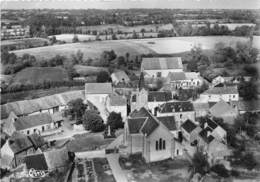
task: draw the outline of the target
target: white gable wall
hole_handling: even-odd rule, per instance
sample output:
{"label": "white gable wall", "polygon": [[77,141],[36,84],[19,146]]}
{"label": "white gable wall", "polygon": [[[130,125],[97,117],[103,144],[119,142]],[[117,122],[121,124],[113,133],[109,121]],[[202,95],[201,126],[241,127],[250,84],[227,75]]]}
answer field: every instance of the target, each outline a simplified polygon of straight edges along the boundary
{"label": "white gable wall", "polygon": [[161,73],[161,77],[167,77],[170,72],[181,72],[184,70],[182,69],[167,69],[163,70],[159,69],[160,70],[143,70],[147,75],[149,77],[157,77],[158,73]]}

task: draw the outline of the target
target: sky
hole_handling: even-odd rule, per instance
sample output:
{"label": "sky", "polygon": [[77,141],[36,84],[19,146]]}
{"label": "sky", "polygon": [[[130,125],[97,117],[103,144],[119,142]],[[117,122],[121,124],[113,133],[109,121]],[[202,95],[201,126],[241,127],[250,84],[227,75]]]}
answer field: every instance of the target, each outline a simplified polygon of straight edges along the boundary
{"label": "sky", "polygon": [[165,8],[174,9],[178,8],[183,9],[187,8],[188,9],[192,8],[193,9],[208,9],[206,8],[215,9],[260,9],[260,0],[1,0],[1,9],[41,9],[45,8],[52,9],[93,9],[91,8],[100,9],[117,9],[140,8]]}

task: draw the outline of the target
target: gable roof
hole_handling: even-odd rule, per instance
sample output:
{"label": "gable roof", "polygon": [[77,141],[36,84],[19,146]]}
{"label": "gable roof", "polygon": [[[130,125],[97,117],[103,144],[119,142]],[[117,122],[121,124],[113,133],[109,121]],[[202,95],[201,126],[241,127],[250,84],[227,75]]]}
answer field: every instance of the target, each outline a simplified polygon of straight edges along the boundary
{"label": "gable roof", "polygon": [[113,106],[126,106],[127,103],[126,98],[123,97],[118,95],[111,95],[109,96],[110,100],[110,105]]}
{"label": "gable roof", "polygon": [[206,111],[210,110],[209,109],[209,103],[193,103],[194,110],[197,111],[201,110]]}
{"label": "gable roof", "polygon": [[226,86],[224,87],[214,87],[207,90],[203,93],[201,94],[214,94],[218,95],[225,94],[238,94],[238,90],[236,86]]}
{"label": "gable roof", "polygon": [[149,91],[148,96],[148,102],[165,102],[171,100],[172,100],[172,96],[171,92],[154,91],[153,91]]}
{"label": "gable roof", "polygon": [[189,133],[190,133],[197,127],[195,123],[190,120],[186,120],[181,126],[183,129]]}
{"label": "gable roof", "polygon": [[140,132],[140,130],[147,118],[148,117],[141,117],[139,118],[129,118],[127,122],[128,124],[129,133],[132,134],[136,134]]}
{"label": "gable roof", "polygon": [[236,114],[236,110],[230,105],[221,99],[221,100],[210,108],[210,110],[209,110],[212,115],[218,117],[222,116],[228,113],[229,114]]}
{"label": "gable roof", "polygon": [[15,154],[20,152],[26,149],[33,147],[33,145],[27,136],[18,132],[14,132],[12,136],[8,139],[9,145],[12,150]]}
{"label": "gable roof", "polygon": [[162,105],[161,104],[160,111],[161,113],[178,112],[183,112],[194,111],[194,109],[193,104],[189,101],[177,101],[173,102],[168,102]]}
{"label": "gable roof", "polygon": [[45,158],[44,153],[39,153],[41,154],[27,155],[24,160],[24,161],[26,165],[27,169],[32,169],[32,168],[36,170],[48,170],[47,162],[46,162]]}
{"label": "gable roof", "polygon": [[183,67],[181,57],[152,57],[150,58],[144,58],[142,59],[141,68],[143,68],[145,70],[157,70],[174,69],[183,69]]}
{"label": "gable roof", "polygon": [[202,139],[208,144],[212,142],[215,138],[211,135],[208,135],[208,132],[210,132],[211,134],[212,130],[211,129],[207,127],[207,128],[202,130],[199,134]]}
{"label": "gable roof", "polygon": [[187,78],[184,72],[170,72],[167,77],[168,81],[176,81],[187,80]]}
{"label": "gable roof", "polygon": [[112,73],[111,75],[112,79],[114,78],[112,77],[113,75],[119,80],[117,81],[121,81],[119,82],[123,81],[123,78],[125,82],[129,82],[130,80],[128,76],[125,72],[126,71],[119,70],[117,71]]}
{"label": "gable roof", "polygon": [[36,149],[43,146],[46,142],[44,141],[43,137],[42,137],[39,135],[35,133],[33,134],[28,136],[29,139],[33,145],[35,149]]}
{"label": "gable roof", "polygon": [[23,117],[17,118],[17,119],[14,123],[16,130],[22,130],[36,126],[38,126],[46,124],[52,123],[52,119],[50,115],[51,114],[45,113],[41,113],[39,114],[31,115]]}
{"label": "gable roof", "polygon": [[204,118],[206,119],[202,121],[202,125],[205,127],[206,126],[213,130],[218,127],[218,124],[214,121],[211,119],[207,117],[208,118]]}
{"label": "gable roof", "polygon": [[88,94],[112,94],[112,87],[111,83],[86,83],[85,86],[85,93]]}
{"label": "gable roof", "polygon": [[49,170],[53,170],[60,167],[64,167],[67,162],[69,161],[68,151],[69,150],[65,147],[62,148],[49,150],[49,151],[44,152],[45,159]]}
{"label": "gable roof", "polygon": [[160,116],[162,117],[157,117],[158,120],[163,124],[171,131],[175,130],[177,129],[176,125],[175,118],[174,116]]}

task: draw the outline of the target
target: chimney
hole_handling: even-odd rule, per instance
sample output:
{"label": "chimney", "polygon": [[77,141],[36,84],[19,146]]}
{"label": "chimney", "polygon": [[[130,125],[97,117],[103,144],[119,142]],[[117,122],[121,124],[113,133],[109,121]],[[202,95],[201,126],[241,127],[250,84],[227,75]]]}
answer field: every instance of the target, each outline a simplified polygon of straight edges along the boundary
{"label": "chimney", "polygon": [[211,133],[210,131],[207,131],[207,137],[209,137]]}

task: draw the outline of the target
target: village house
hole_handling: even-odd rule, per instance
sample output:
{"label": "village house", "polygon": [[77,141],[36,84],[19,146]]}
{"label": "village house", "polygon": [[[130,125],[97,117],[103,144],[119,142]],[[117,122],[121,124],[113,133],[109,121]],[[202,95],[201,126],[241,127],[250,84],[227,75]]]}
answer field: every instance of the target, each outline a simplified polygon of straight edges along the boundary
{"label": "village house", "polygon": [[47,144],[45,142],[42,137],[37,134],[33,134],[28,136],[17,132],[14,132],[12,136],[7,140],[1,149],[1,168],[6,169],[14,168],[22,163],[23,161],[24,156],[35,153],[36,151],[43,150],[47,148]]}
{"label": "village house", "polygon": [[205,116],[209,114],[209,110],[210,108],[209,103],[198,103],[194,102],[193,105],[195,112],[195,117],[197,118]]}
{"label": "village house", "polygon": [[187,120],[195,121],[195,113],[193,105],[190,101],[176,101],[172,102],[167,102],[161,105],[158,110],[157,115],[158,116],[174,116],[175,118],[176,124],[178,128],[180,127],[182,123],[183,123]]}
{"label": "village house", "polygon": [[119,84],[120,83],[128,84],[130,81],[129,77],[128,76],[125,72],[126,71],[118,70],[116,71],[111,74],[112,83],[115,85]]}
{"label": "village house", "polygon": [[225,123],[231,124],[235,124],[234,123],[235,118],[238,116],[238,111],[236,105],[232,105],[232,103],[228,103],[222,100],[219,101],[219,102],[212,106],[209,110],[210,115],[218,118],[222,118],[223,119]]}
{"label": "village house", "polygon": [[170,72],[167,77],[166,79],[166,83],[169,84],[172,89],[172,90],[176,90],[181,88],[184,89],[192,89],[200,87],[203,83],[203,79],[204,78],[200,77],[200,73],[192,72]]}
{"label": "village house", "polygon": [[185,121],[181,126],[182,135],[189,143],[193,143],[196,139],[197,138],[197,134],[202,130],[202,128],[192,121],[188,119],[188,120]]}
{"label": "village house", "polygon": [[19,117],[37,114],[42,113],[47,113],[52,114],[63,111],[67,106],[67,105],[70,101],[79,98],[81,98],[83,101],[85,97],[84,92],[85,91],[79,90],[81,91],[74,91],[66,92],[49,96],[47,96],[35,99],[29,100],[18,101],[14,102],[10,102],[6,104],[1,105],[1,119],[5,119],[9,117],[9,113],[13,112],[17,117]]}
{"label": "village house", "polygon": [[103,103],[105,103],[106,97],[113,93],[112,84],[110,83],[86,83],[85,86],[85,99],[91,101],[89,102],[95,103],[97,101]]}
{"label": "village house", "polygon": [[[39,113],[41,114],[37,114],[28,116],[21,117],[16,119],[13,124],[14,124],[16,131],[17,131],[23,134],[28,135],[35,133],[37,133],[43,135],[46,133],[50,134],[50,130],[51,131],[54,133],[58,132],[58,130],[56,130],[56,126],[50,114],[46,113]],[[61,124],[58,124],[58,126],[61,126]]]}
{"label": "village house", "polygon": [[136,110],[131,113],[130,116],[125,124],[124,142],[127,147],[128,153],[132,154],[137,153],[141,153],[144,158],[147,162],[151,162],[158,161],[170,158],[174,158],[174,157],[182,154],[181,149],[178,148],[176,144],[175,137],[178,131],[175,122],[174,117],[170,116],[156,117],[151,114],[147,109],[141,108],[140,110]]}
{"label": "village house", "polygon": [[141,72],[144,72],[145,76],[148,77],[167,77],[170,72],[181,72],[183,71],[183,67],[181,57],[153,57],[149,58],[144,58],[142,59],[141,68]]}
{"label": "village house", "polygon": [[223,87],[214,87],[207,90],[201,94],[199,99],[201,103],[202,102],[219,102],[221,100],[226,101],[224,102],[239,101],[239,95],[238,90],[236,86],[225,86]]}
{"label": "village house", "polygon": [[124,96],[114,95],[109,95],[111,96],[107,97],[106,107],[109,113],[113,112],[120,113],[122,117],[124,123],[127,118],[127,101],[125,97]]}
{"label": "village house", "polygon": [[131,111],[142,108],[143,107],[147,108],[152,114],[156,115],[157,113],[157,111],[160,105],[164,104],[164,103],[169,101],[172,100],[172,94],[171,92],[155,91],[147,91],[144,89],[143,89],[140,91],[132,92],[131,99],[130,98]]}

